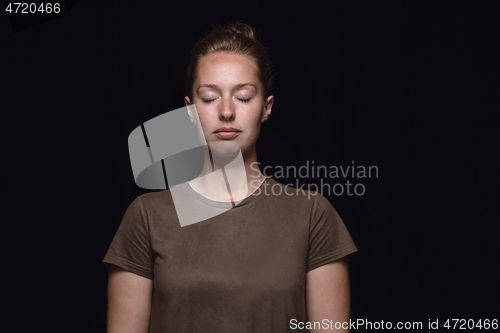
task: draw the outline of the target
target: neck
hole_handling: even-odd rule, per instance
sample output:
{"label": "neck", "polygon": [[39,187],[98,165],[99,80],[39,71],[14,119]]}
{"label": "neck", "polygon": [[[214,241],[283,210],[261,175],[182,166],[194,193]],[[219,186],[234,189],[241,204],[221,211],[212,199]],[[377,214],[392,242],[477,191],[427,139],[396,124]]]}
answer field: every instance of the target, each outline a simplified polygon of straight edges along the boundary
{"label": "neck", "polygon": [[196,178],[189,182],[193,189],[204,196],[216,201],[239,201],[249,196],[257,190],[265,179],[258,166],[255,146],[248,150],[242,153],[242,164],[240,158],[233,156],[227,157],[216,155],[213,149],[208,145],[204,150],[204,160],[203,169],[200,175]]}

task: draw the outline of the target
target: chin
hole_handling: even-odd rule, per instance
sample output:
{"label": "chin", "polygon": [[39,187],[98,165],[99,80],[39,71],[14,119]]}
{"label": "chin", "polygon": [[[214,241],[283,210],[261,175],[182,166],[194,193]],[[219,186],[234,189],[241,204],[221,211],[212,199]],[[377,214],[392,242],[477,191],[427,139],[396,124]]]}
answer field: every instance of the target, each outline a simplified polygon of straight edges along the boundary
{"label": "chin", "polygon": [[219,141],[216,141],[210,142],[210,148],[212,152],[213,153],[222,157],[236,157],[240,152],[240,147],[236,142],[227,140],[223,140]]}

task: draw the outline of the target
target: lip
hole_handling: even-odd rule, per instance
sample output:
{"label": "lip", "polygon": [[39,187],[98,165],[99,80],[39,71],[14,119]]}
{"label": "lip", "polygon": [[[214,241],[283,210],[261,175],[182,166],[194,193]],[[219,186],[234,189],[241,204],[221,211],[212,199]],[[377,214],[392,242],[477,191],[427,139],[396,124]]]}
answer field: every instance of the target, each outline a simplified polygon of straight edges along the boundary
{"label": "lip", "polygon": [[231,127],[222,127],[215,131],[215,134],[218,138],[223,139],[231,139],[239,135],[241,131],[235,128]]}

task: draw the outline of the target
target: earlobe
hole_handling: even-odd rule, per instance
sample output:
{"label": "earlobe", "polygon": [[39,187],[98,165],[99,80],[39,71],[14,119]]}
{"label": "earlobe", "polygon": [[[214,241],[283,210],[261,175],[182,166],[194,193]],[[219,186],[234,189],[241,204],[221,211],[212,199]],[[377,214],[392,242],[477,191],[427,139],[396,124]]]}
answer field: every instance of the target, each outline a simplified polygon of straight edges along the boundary
{"label": "earlobe", "polygon": [[191,105],[190,100],[188,96],[185,96],[185,102],[187,109],[188,114],[190,119],[195,125],[197,124],[196,119],[189,107]]}
{"label": "earlobe", "polygon": [[270,95],[267,99],[263,110],[263,114],[262,123],[266,121],[269,117],[270,116],[274,100],[274,96]]}

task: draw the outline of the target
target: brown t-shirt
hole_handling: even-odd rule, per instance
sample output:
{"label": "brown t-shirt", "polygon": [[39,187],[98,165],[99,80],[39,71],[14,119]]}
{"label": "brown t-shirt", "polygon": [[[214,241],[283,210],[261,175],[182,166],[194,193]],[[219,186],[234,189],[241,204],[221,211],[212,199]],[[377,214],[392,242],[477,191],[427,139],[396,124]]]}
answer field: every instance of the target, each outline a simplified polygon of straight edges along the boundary
{"label": "brown t-shirt", "polygon": [[[298,329],[291,329],[291,320],[306,322],[305,283],[307,272],[341,258],[357,253],[357,249],[340,217],[328,200],[318,193],[299,190],[282,184],[271,178],[267,178],[258,190],[230,210],[204,221],[181,227],[174,206],[170,190],[148,193],[137,197],[127,209],[116,234],[103,260],[106,265],[113,264],[152,280],[154,285],[149,333],[212,332],[274,332],[302,332]],[[211,207],[229,208],[232,203],[212,201],[193,190],[187,182],[182,185],[189,196]]]}

